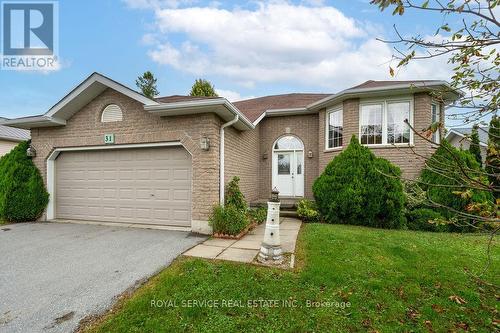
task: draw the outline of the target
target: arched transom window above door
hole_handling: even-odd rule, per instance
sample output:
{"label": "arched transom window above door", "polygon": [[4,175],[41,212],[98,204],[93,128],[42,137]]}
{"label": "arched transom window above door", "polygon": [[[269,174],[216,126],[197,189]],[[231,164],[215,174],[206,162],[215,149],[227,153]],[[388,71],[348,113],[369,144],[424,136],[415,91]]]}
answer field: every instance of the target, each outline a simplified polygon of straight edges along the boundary
{"label": "arched transom window above door", "polygon": [[291,135],[287,135],[278,139],[274,144],[273,148],[272,171],[272,187],[277,188],[281,197],[302,197],[304,194],[304,144],[299,138]]}
{"label": "arched transom window above door", "polygon": [[305,148],[304,147],[301,141],[297,138],[293,136],[284,136],[276,141],[274,148],[274,150],[302,150]]}

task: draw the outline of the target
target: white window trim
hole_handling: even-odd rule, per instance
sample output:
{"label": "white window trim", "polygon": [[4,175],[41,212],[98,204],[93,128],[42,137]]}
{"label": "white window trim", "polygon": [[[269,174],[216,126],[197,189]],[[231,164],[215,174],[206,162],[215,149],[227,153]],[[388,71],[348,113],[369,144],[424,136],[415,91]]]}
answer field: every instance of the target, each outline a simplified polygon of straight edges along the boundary
{"label": "white window trim", "polygon": [[344,145],[344,136],[343,138],[342,145],[337,147],[329,147],[329,122],[330,114],[336,112],[340,111],[342,114],[342,127],[344,130],[344,118],[343,107],[341,106],[336,106],[326,110],[325,127],[325,151],[335,151],[342,150]]}
{"label": "white window trim", "polygon": [[[439,123],[441,120],[442,112],[443,112],[442,108],[439,102],[435,101],[432,101],[431,104],[431,124],[434,123],[434,119],[432,119],[432,107],[435,106],[436,106],[437,114]],[[439,130],[432,134],[434,134],[436,135],[437,140],[434,142],[433,143],[437,145],[439,145],[440,144],[442,140],[440,131]],[[434,140],[434,135],[431,138],[431,140]]]}
{"label": "white window trim", "polygon": [[[119,122],[123,121],[123,110],[119,105],[115,103],[112,103],[105,106],[101,113],[101,123],[107,124],[108,123],[112,123]],[[106,122],[104,118],[106,112],[109,112],[109,108],[113,106],[118,108],[118,111],[119,109],[121,119],[117,120],[107,121]]]}
{"label": "white window trim", "polygon": [[387,143],[387,109],[388,109],[387,105],[391,103],[405,102],[409,102],[410,109],[409,112],[409,121],[412,127],[414,127],[414,100],[413,96],[401,96],[403,97],[391,98],[375,99],[371,99],[361,100],[359,105],[358,122],[358,138],[361,143],[361,122],[362,106],[371,105],[382,105],[382,144],[364,144],[364,146],[377,148],[378,147],[382,148],[385,147],[406,147],[414,145],[414,132],[410,129],[410,143]]}

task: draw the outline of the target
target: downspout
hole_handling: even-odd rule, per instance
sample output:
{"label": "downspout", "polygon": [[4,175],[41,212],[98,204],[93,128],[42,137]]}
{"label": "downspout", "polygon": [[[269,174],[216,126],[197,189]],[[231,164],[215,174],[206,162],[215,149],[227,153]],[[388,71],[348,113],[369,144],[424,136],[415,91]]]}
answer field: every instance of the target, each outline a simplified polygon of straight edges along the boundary
{"label": "downspout", "polygon": [[239,115],[235,115],[234,119],[222,125],[220,129],[220,163],[219,168],[220,166],[220,173],[219,171],[220,177],[219,182],[220,186],[219,191],[219,197],[220,205],[224,205],[225,199],[225,183],[224,179],[225,175],[225,161],[224,163],[225,155],[225,128],[234,124],[239,120]]}

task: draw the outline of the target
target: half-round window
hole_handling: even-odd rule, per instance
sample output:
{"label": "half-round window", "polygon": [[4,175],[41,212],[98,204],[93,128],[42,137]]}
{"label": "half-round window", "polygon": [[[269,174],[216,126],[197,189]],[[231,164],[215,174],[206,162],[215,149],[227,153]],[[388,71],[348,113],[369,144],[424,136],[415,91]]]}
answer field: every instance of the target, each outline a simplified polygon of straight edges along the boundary
{"label": "half-round window", "polygon": [[103,123],[112,122],[118,122],[123,120],[123,114],[121,109],[118,105],[114,104],[110,104],[103,110],[101,120]]}
{"label": "half-round window", "polygon": [[276,141],[274,148],[276,150],[302,150],[304,147],[302,142],[297,138],[293,136],[284,136]]}

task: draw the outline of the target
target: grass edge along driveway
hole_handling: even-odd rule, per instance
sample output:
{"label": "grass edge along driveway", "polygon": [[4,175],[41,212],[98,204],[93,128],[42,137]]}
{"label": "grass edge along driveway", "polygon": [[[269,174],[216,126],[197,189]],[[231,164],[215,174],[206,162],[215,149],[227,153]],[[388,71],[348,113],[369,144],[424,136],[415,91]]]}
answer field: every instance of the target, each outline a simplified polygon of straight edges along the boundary
{"label": "grass edge along driveway", "polygon": [[[86,328],[85,332],[166,332],[175,331],[232,332],[237,331],[260,332],[392,332],[471,331],[488,332],[498,329],[495,292],[489,284],[498,285],[500,273],[498,264],[500,253],[495,243],[492,249],[492,266],[482,278],[486,283],[482,283],[465,271],[480,272],[485,266],[487,237],[483,235],[457,234],[372,229],[363,227],[338,225],[306,224],[299,235],[297,254],[298,267],[292,272],[235,263],[181,257],[171,266],[153,278],[130,298],[120,301],[110,313]],[[264,300],[277,300],[273,304]]]}

